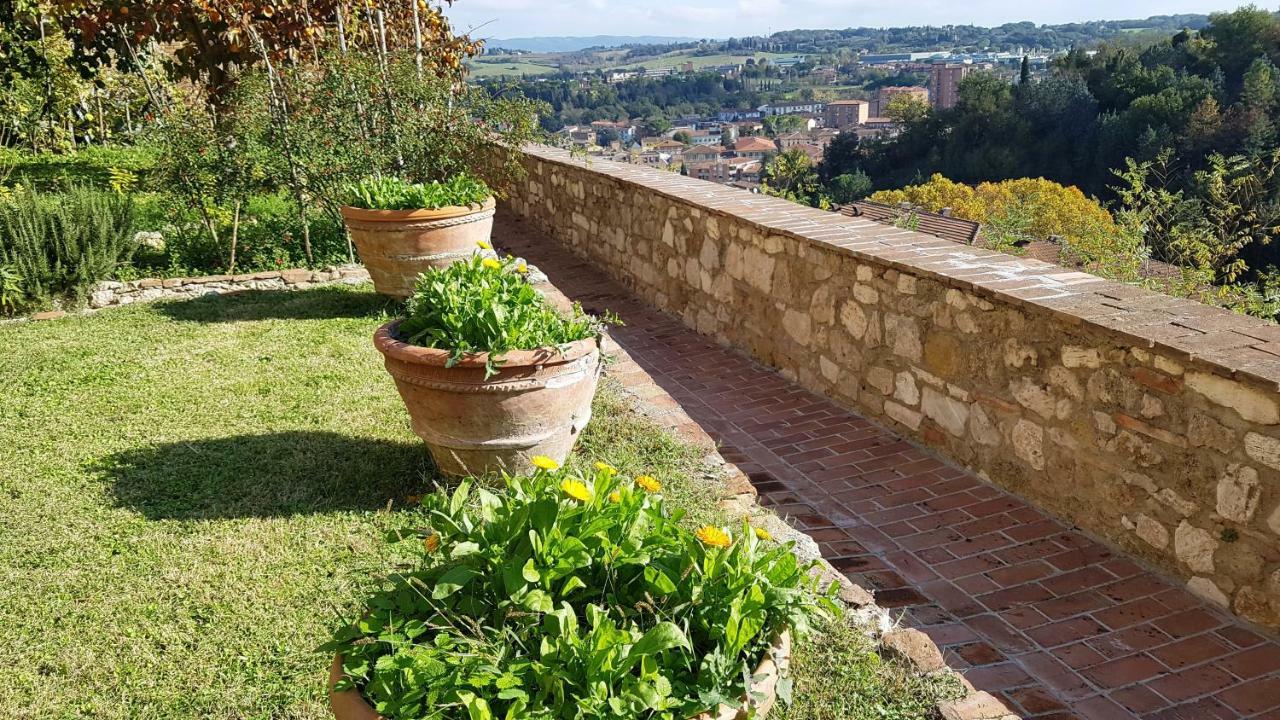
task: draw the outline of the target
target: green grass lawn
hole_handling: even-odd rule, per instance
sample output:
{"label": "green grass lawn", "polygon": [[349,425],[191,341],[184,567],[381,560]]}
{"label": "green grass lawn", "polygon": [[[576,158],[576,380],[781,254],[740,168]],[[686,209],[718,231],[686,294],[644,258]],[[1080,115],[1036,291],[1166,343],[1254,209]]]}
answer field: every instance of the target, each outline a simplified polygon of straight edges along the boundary
{"label": "green grass lawn", "polygon": [[[322,685],[328,659],[314,649],[393,559],[380,537],[405,520],[406,498],[434,486],[429,462],[369,337],[394,309],[365,288],[331,287],[296,293],[264,292],[123,308],[49,322],[0,325],[0,523],[0,665],[7,670],[0,686],[0,714],[12,718],[320,718],[328,715]],[[922,718],[942,687],[912,679],[869,653],[867,642],[850,629],[834,628],[831,636],[798,651],[797,706],[789,718]],[[662,478],[674,500],[704,519],[717,510],[698,480],[698,453],[650,424],[606,383],[580,447],[584,456],[607,458],[628,472],[648,471]]]}

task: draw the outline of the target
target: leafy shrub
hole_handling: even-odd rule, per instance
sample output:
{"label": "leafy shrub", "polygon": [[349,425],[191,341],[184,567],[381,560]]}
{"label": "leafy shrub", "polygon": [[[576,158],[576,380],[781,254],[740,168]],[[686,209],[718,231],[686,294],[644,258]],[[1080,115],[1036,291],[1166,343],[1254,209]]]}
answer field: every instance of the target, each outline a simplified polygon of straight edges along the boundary
{"label": "leafy shrub", "polygon": [[458,261],[444,268],[434,268],[420,275],[413,296],[408,303],[408,315],[398,328],[401,338],[410,344],[451,350],[450,366],[467,353],[490,352],[488,374],[494,374],[504,352],[512,350],[525,350],[564,345],[579,340],[600,336],[603,321],[587,314],[576,303],[568,315],[559,313],[523,276],[527,269],[522,260],[483,258],[478,253],[464,261]]}
{"label": "leafy shrub", "polygon": [[[215,241],[208,232],[201,213],[170,195],[138,194],[138,229],[163,233],[165,241],[163,253],[140,253],[134,260],[144,274],[193,275],[225,272],[229,264],[225,239],[231,237],[232,215],[220,207],[209,213],[222,241]],[[236,273],[307,266],[308,262],[302,240],[303,226],[295,205],[282,192],[253,195],[247,199],[240,212]],[[346,235],[341,219],[328,213],[308,215],[307,221],[316,266],[348,263],[348,249]]]}
{"label": "leafy shrub", "polygon": [[10,314],[16,311],[24,297],[22,277],[13,265],[0,265],[0,314]]}
{"label": "leafy shrub", "polygon": [[413,183],[394,177],[385,176],[368,178],[349,186],[349,204],[356,208],[390,210],[425,209],[436,209],[449,206],[465,206],[480,203],[492,196],[492,192],[484,182],[463,174],[454,176],[443,182]]}
{"label": "leafy shrub", "polygon": [[[838,613],[829,587],[823,594],[789,549],[746,523],[736,530],[707,526],[691,532],[664,506],[658,481],[648,476],[626,479],[605,463],[597,463],[593,478],[576,479],[546,458],[533,459],[540,469],[531,477],[509,477],[497,493],[464,483],[451,494],[441,491],[423,499],[421,531],[395,534],[392,540],[415,540],[413,569],[393,574],[325,649],[344,655],[343,689],[356,687],[385,718],[675,719],[737,701],[772,638],[786,628],[803,637],[817,620]],[[778,695],[789,699],[789,681],[784,678]]]}
{"label": "leafy shrub", "polygon": [[145,178],[153,168],[158,151],[148,146],[90,146],[71,153],[35,153],[14,149],[0,148],[0,164],[12,164],[12,180],[47,191],[61,190],[70,185],[89,185],[103,190],[111,186],[113,173],[129,173],[140,180]]}
{"label": "leafy shrub", "polygon": [[42,304],[56,297],[74,301],[82,299],[93,284],[110,276],[119,264],[128,261],[136,248],[134,206],[129,196],[82,187],[74,187],[64,192],[48,194],[27,190],[20,191],[0,207],[0,265],[12,265],[21,277],[25,295],[31,304]]}

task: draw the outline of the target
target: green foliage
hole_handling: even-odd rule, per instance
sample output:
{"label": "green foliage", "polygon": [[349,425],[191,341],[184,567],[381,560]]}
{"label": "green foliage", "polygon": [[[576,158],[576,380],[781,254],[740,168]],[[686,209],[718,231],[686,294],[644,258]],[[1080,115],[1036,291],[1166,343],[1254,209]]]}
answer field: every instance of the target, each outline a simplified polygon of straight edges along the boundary
{"label": "green foliage", "polygon": [[820,193],[821,187],[818,181],[818,175],[809,157],[799,149],[792,148],[771,157],[766,160],[762,176],[762,192],[817,207],[827,207],[828,199]]}
{"label": "green foliage", "polygon": [[860,628],[834,618],[819,625],[820,634],[794,648],[792,666],[795,676],[794,701],[790,707],[779,707],[769,713],[770,720],[937,720],[937,703],[962,697],[967,693],[955,675],[935,673],[922,675],[909,666],[897,663],[876,653],[875,642]]}
{"label": "green foliage", "polygon": [[821,593],[789,548],[745,524],[731,532],[708,525],[692,533],[664,503],[652,478],[627,479],[606,463],[597,463],[594,475],[581,480],[542,457],[533,477],[505,477],[505,487],[494,492],[465,483],[451,493],[440,491],[422,500],[422,530],[393,537],[413,542],[419,557],[409,570],[394,573],[326,648],[344,654],[344,688],[357,687],[386,718],[589,718],[673,720],[736,701],[770,641],[787,628],[804,638],[816,621],[835,613],[834,586]]}
{"label": "green foliage", "polygon": [[23,287],[23,278],[14,265],[4,263],[0,268],[0,314],[12,314],[18,309],[24,298],[25,294]]}
{"label": "green foliage", "polygon": [[449,206],[466,206],[480,203],[491,197],[492,192],[484,182],[460,173],[443,182],[436,180],[426,183],[411,183],[396,177],[381,176],[364,179],[348,187],[348,204],[358,208],[387,210],[436,209]]}
{"label": "green foliage", "polygon": [[12,180],[44,190],[57,190],[72,184],[106,188],[111,187],[112,174],[126,172],[136,177],[139,183],[144,182],[156,162],[156,151],[148,146],[93,146],[66,153],[37,152],[8,148],[0,148],[0,165],[11,166]]}
{"label": "green foliage", "polygon": [[1229,157],[1212,154],[1207,169],[1196,172],[1194,194],[1170,187],[1174,161],[1171,151],[1164,151],[1154,161],[1142,162],[1127,160],[1125,169],[1114,173],[1123,183],[1114,189],[1120,200],[1117,218],[1123,226],[1142,236],[1157,258],[1203,274],[1205,281],[1214,284],[1228,284],[1241,279],[1249,268],[1241,253],[1250,248],[1269,245],[1280,228],[1280,207],[1275,200],[1280,166],[1280,150],[1269,158]]}
{"label": "green foliage", "polygon": [[29,190],[18,191],[11,200],[0,205],[0,265],[11,265],[20,277],[26,304],[40,305],[55,299],[63,299],[74,302],[82,299],[93,284],[110,276],[118,265],[128,261],[136,248],[134,204],[129,196],[82,187],[74,187],[62,193],[44,194]]}
{"label": "green foliage", "polygon": [[827,191],[832,201],[840,204],[853,202],[864,198],[873,191],[873,183],[869,176],[860,170],[855,170],[854,172],[841,174],[833,178],[827,185]]}
{"label": "green foliage", "polygon": [[444,268],[434,268],[421,275],[408,305],[407,317],[398,328],[401,338],[410,344],[452,350],[450,365],[467,353],[489,353],[486,373],[492,376],[506,351],[558,347],[576,341],[599,336],[603,328],[602,321],[587,314],[576,303],[567,315],[559,313],[524,277],[527,268],[521,260],[484,258],[478,252],[466,260],[455,262]]}

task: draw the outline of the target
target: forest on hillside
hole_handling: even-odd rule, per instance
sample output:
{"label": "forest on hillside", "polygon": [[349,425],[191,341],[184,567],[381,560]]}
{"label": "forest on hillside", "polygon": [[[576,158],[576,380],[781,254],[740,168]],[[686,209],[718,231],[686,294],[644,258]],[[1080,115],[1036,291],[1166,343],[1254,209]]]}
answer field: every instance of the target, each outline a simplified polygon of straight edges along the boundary
{"label": "forest on hillside", "polygon": [[[1021,77],[1016,84],[990,73],[975,72],[961,83],[958,104],[952,109],[918,113],[896,139],[861,144],[849,138],[831,145],[818,171],[830,192],[839,178],[858,177],[864,187],[882,189],[878,199],[913,202],[922,206],[964,203],[1003,182],[1042,178],[1054,187],[1082,191],[1110,211],[1108,222],[1077,232],[1081,253],[1095,265],[1127,266],[1122,279],[1146,256],[1181,267],[1192,295],[1209,288],[1239,298],[1238,290],[1251,296],[1244,309],[1271,317],[1280,306],[1280,249],[1274,241],[1280,231],[1280,49],[1280,20],[1272,13],[1252,6],[1216,15],[1199,31],[1185,29],[1143,46],[1102,44],[1095,53],[1076,50],[1057,61],[1046,78]],[[1044,226],[1038,214],[1055,211],[1038,200],[1027,200],[996,212],[978,209],[993,236],[1019,234],[1019,227]],[[1021,187],[1040,193],[1047,186],[1024,183]],[[1069,224],[1053,233],[1071,235]]]}
{"label": "forest on hillside", "polygon": [[735,37],[723,40],[665,44],[631,44],[627,46],[635,57],[692,49],[698,54],[769,52],[816,54],[854,51],[871,53],[920,51],[941,49],[963,51],[983,50],[1008,51],[1037,48],[1052,49],[1093,46],[1101,42],[1120,40],[1147,35],[1170,35],[1185,28],[1200,29],[1208,23],[1208,16],[1203,14],[1175,14],[1136,19],[1037,25],[1028,21],[1007,23],[990,27],[971,25],[880,27],[854,27],[842,29],[796,29],[776,32],[766,36]]}

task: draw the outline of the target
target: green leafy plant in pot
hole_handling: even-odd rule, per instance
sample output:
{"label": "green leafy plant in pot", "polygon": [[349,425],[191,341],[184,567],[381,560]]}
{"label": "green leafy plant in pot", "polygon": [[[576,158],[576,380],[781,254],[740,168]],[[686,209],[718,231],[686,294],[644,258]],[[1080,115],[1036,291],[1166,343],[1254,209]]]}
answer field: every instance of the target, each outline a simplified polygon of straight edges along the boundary
{"label": "green leafy plant in pot", "polygon": [[495,208],[494,195],[484,182],[464,174],[452,176],[447,182],[412,183],[392,177],[369,178],[350,186],[348,204],[340,208],[345,224],[378,293],[398,298],[409,297],[419,274],[431,268],[445,266],[471,254],[479,242],[487,242],[491,233]]}
{"label": "green leafy plant in pot", "polygon": [[465,476],[524,467],[531,457],[542,454],[563,462],[591,415],[591,405],[601,368],[599,343],[606,321],[588,315],[576,304],[567,312],[559,312],[525,278],[528,269],[522,260],[483,256],[489,243],[482,241],[469,258],[426,271],[419,277],[405,317],[380,327],[374,338],[410,415],[414,432],[425,441],[439,470],[446,475]]}
{"label": "green leafy plant in pot", "polygon": [[837,612],[833,587],[822,589],[786,545],[753,526],[689,528],[663,503],[660,480],[647,476],[627,477],[600,461],[591,475],[579,476],[540,456],[532,475],[506,476],[505,486],[493,491],[464,482],[452,493],[440,491],[423,499],[418,530],[393,533],[393,540],[414,543],[407,569],[393,573],[324,649],[336,653],[330,676],[331,703],[339,720],[430,718],[451,719],[613,720],[762,719],[778,697],[789,700],[789,649],[792,636],[804,637],[817,620]]}

